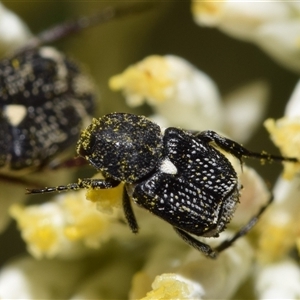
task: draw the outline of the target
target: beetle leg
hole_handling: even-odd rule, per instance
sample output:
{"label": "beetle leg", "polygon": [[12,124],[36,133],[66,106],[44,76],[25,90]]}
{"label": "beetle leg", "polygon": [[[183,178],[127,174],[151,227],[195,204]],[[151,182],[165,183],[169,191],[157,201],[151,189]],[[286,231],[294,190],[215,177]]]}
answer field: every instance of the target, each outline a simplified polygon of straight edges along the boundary
{"label": "beetle leg", "polygon": [[209,142],[213,142],[219,147],[229,153],[233,155],[241,161],[243,157],[247,157],[266,160],[269,161],[275,160],[279,161],[283,161],[298,162],[298,158],[292,158],[274,155],[263,152],[262,153],[258,153],[248,150],[236,142],[232,140],[226,138],[219,135],[215,131],[206,130],[208,131],[203,131],[199,133],[192,133],[198,138],[204,141]]}
{"label": "beetle leg", "polygon": [[202,242],[196,239],[186,232],[178,228],[174,227],[173,227],[176,233],[188,244],[197,250],[201,252],[208,257],[213,259],[217,258],[218,254],[218,251],[216,251],[209,246],[209,245]]}
{"label": "beetle leg", "polygon": [[134,213],[132,209],[130,198],[127,191],[125,186],[124,185],[123,194],[123,208],[126,219],[128,224],[130,228],[133,233],[137,233],[138,231],[138,226]]}

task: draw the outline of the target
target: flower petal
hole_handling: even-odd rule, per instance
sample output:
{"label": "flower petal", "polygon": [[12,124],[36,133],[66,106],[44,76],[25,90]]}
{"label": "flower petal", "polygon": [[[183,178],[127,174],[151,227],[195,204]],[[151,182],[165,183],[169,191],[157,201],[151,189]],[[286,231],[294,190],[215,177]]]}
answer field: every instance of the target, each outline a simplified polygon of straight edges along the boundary
{"label": "flower petal", "polygon": [[160,56],[148,56],[142,61],[130,67],[121,74],[115,76],[110,79],[110,89],[117,90],[123,89],[128,105],[132,106],[141,105],[145,100],[153,107],[154,111],[162,117],[168,124],[168,126],[174,126],[198,130],[210,128],[219,130],[222,123],[221,99],[217,88],[214,82],[204,73],[198,70],[185,60],[179,57],[170,55]]}
{"label": "flower petal", "polygon": [[29,30],[20,18],[15,14],[9,10],[0,2],[0,54],[1,56],[5,53],[13,50],[23,45],[28,39],[31,35]]}
{"label": "flower petal", "polygon": [[225,122],[229,136],[235,140],[243,143],[249,139],[262,120],[265,112],[268,101],[269,91],[268,85],[263,81],[257,81],[248,84],[232,92],[224,98],[224,112]]}

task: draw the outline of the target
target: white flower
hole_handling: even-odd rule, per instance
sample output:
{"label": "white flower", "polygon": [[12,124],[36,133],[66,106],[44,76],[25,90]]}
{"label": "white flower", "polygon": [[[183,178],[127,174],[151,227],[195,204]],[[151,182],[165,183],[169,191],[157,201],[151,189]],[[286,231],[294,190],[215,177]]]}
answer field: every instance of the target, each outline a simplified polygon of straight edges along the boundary
{"label": "white flower", "polygon": [[[289,20],[279,21],[262,26],[255,37],[254,43],[255,42],[272,57],[279,62],[284,66],[298,73],[299,73],[300,69],[300,22],[299,18],[294,20],[293,19]],[[300,12],[297,13],[300,15]]]}
{"label": "white flower", "polygon": [[[28,250],[34,257],[38,258],[59,256],[60,257],[79,257],[85,255],[89,252],[88,248],[92,249],[99,248],[102,243],[110,238],[115,232],[122,232],[116,221],[117,219],[117,213],[102,213],[96,209],[97,204],[86,200],[84,191],[66,193],[57,196],[50,202],[38,205],[27,206],[25,207],[19,204],[13,205],[10,210],[12,217],[15,218],[21,231],[23,238],[27,244]],[[98,191],[98,197],[103,192],[104,197],[106,191]]]}
{"label": "white flower", "polygon": [[222,113],[224,120],[224,128],[222,128],[222,132],[224,132],[234,140],[243,143],[247,142],[252,136],[255,131],[260,125],[263,119],[268,102],[269,94],[269,89],[268,84],[264,81],[255,81],[246,84],[243,86],[236,89],[230,93],[224,96]]}
{"label": "white flower", "polygon": [[[147,263],[142,270],[135,274],[132,283],[132,288],[130,294],[130,299],[142,298],[143,300],[156,299],[216,299],[220,298],[225,299],[229,299],[235,292],[239,286],[249,275],[251,270],[253,255],[252,249],[245,239],[239,239],[235,245],[224,252],[215,260],[208,259],[197,251],[191,248],[187,248],[180,249],[180,244],[175,242],[171,244],[166,242],[162,242],[153,249],[148,258]],[[223,235],[222,239],[208,239],[212,245],[216,245],[223,239],[229,237],[231,233]],[[153,290],[148,292],[151,287],[151,281]]]}
{"label": "white flower", "polygon": [[222,1],[205,1],[193,0],[192,9],[194,19],[199,25],[208,26],[214,26],[236,38],[253,42],[262,48],[270,55],[280,63],[293,70],[299,72],[300,70],[300,48],[299,44],[300,34],[300,19],[299,21],[300,10],[299,3],[295,2],[285,1],[233,1],[228,0]]}
{"label": "white flower", "polygon": [[222,127],[222,118],[218,118],[221,114],[220,97],[218,90],[214,82],[205,74],[195,68],[185,60],[172,55],[162,56],[153,55],[146,58],[142,61],[130,67],[121,74],[115,76],[110,79],[110,87],[114,90],[123,90],[128,104],[134,106],[141,105],[145,100],[154,107],[156,113],[166,119],[168,123],[181,127],[191,129],[195,129],[204,128],[205,125],[213,129]]}
{"label": "white flower", "polygon": [[192,3],[192,11],[194,19],[199,25],[210,26],[217,26],[225,32],[235,37],[248,40],[252,40],[255,35],[258,28],[268,22],[273,22],[279,20],[284,20],[290,16],[290,12],[288,6],[283,2],[259,2],[240,0],[242,1],[231,1],[227,0],[223,1],[204,1],[194,0]]}
{"label": "white flower", "polygon": [[[283,155],[289,157],[296,157],[300,160],[300,107],[299,103],[300,101],[300,84],[298,83],[286,107],[285,115],[281,118],[277,120],[271,119],[266,120],[264,124],[266,128],[269,132],[274,143],[280,150]],[[283,177],[290,180],[294,175],[299,172],[300,168],[300,163],[290,163],[286,162],[288,163],[284,163],[285,169]]]}
{"label": "white flower", "polygon": [[267,86],[264,82],[260,81],[249,84],[229,95],[222,102],[217,86],[210,77],[195,67],[185,60],[179,57],[171,55],[161,56],[156,55],[147,57],[140,62],[127,68],[123,73],[112,77],[109,82],[111,89],[116,90],[122,90],[125,96],[128,105],[133,106],[141,105],[145,102],[152,106],[155,113],[151,118],[163,127],[174,126],[192,130],[205,130],[207,129],[221,131],[227,134],[234,139],[244,143],[249,138],[259,122],[262,118],[268,94],[268,90]]}
{"label": "white flower", "polygon": [[0,52],[1,56],[6,52],[14,50],[19,47],[23,45],[28,39],[31,35],[29,30],[20,18],[15,14],[9,10],[0,2]]}
{"label": "white flower", "polygon": [[295,261],[290,259],[286,259],[279,262],[273,263],[259,269],[254,277],[256,289],[257,299],[295,299],[299,299],[300,295],[300,272],[298,263]]}
{"label": "white flower", "polygon": [[275,261],[286,257],[291,249],[296,246],[297,241],[300,237],[299,235],[300,225],[299,221],[300,215],[300,204],[298,200],[300,196],[299,185],[299,179],[296,178],[291,181],[289,181],[279,178],[274,188],[274,203],[268,209],[262,217],[256,228],[259,233],[257,249],[257,255],[260,261],[263,263]]}
{"label": "white flower", "polygon": [[[283,175],[278,179],[273,191],[275,202],[267,211],[258,225],[258,230],[261,232],[258,240],[258,256],[262,262],[268,262],[277,260],[286,257],[292,247],[298,246],[300,225],[299,221],[300,215],[300,203],[298,200],[300,196],[299,183],[299,178],[298,176],[300,164],[287,162],[283,164],[285,168]],[[270,132],[272,140],[280,149],[284,156],[300,158],[300,139],[299,130],[300,126],[299,121],[300,114],[299,97],[299,83],[286,107],[285,115],[279,120],[268,119],[265,123],[266,128]]]}
{"label": "white flower", "polygon": [[15,260],[9,263],[2,268],[0,272],[0,299],[60,299],[67,299],[74,289],[74,287],[83,275],[86,262],[82,261],[45,260],[38,261],[29,257],[24,257]]}
{"label": "white flower", "polygon": [[[178,273],[201,284],[205,292],[205,299],[230,299],[234,294],[242,283],[246,280],[252,271],[253,258],[253,253],[251,245],[248,242],[246,238],[241,238],[233,246],[222,252],[216,260],[211,260],[199,255],[198,251],[191,251],[189,255],[179,268]],[[221,240],[231,237],[234,232],[230,232],[223,234],[222,238],[214,240],[212,244],[219,244]]]}
{"label": "white flower", "polygon": [[299,80],[287,104],[286,105],[284,115],[291,118],[298,117],[300,117],[300,82]]}

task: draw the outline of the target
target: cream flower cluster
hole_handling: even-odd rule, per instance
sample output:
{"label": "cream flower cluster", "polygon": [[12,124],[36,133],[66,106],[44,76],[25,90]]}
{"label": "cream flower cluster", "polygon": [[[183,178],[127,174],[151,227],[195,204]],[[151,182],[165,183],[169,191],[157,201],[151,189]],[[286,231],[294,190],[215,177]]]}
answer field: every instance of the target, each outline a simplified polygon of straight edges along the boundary
{"label": "cream flower cluster", "polygon": [[[96,209],[96,204],[86,200],[86,196],[84,191],[78,192],[71,192],[64,195],[60,195],[48,203],[37,205],[25,206],[18,204],[12,205],[10,211],[12,216],[17,222],[23,237],[28,246],[28,250],[34,257],[39,258],[45,257],[49,258],[61,255],[71,257],[80,255],[83,246],[90,248],[97,248],[112,235],[112,231],[116,229],[117,224],[112,223],[116,218],[117,211],[109,213],[102,213]],[[99,197],[105,199],[105,193],[101,193]],[[111,198],[115,201],[115,197]],[[112,210],[112,202],[110,208]]]}

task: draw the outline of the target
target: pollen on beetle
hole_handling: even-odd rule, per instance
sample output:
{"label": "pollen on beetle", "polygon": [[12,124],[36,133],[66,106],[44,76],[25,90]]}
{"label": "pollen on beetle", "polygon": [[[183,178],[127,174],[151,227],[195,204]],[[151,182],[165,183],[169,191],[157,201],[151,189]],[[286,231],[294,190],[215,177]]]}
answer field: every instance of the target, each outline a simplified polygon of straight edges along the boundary
{"label": "pollen on beetle", "polygon": [[82,130],[80,137],[79,141],[78,139],[76,150],[77,154],[80,154],[80,152],[82,149],[87,150],[90,144],[91,136],[97,126],[99,126],[99,122],[98,119],[94,118],[93,117],[92,122],[86,129]]}

